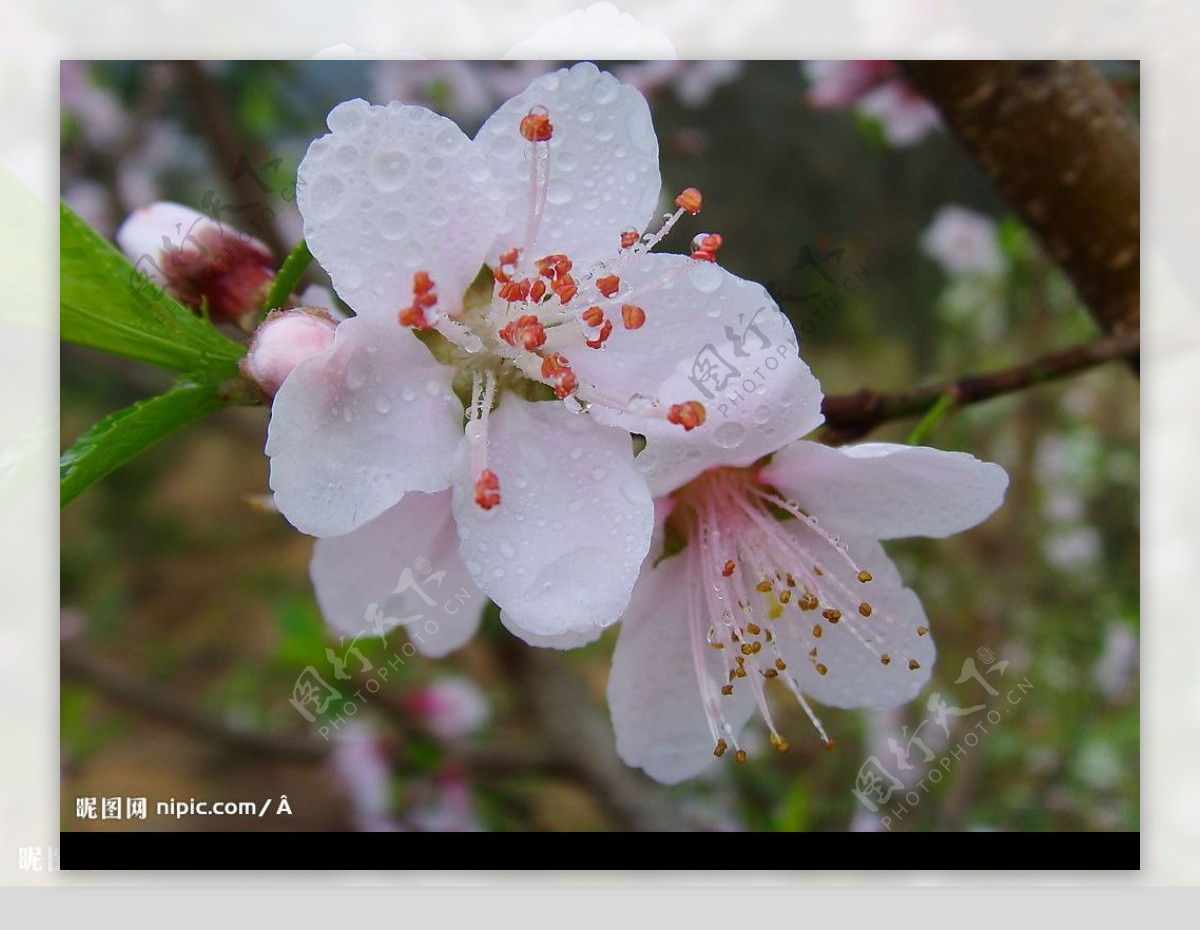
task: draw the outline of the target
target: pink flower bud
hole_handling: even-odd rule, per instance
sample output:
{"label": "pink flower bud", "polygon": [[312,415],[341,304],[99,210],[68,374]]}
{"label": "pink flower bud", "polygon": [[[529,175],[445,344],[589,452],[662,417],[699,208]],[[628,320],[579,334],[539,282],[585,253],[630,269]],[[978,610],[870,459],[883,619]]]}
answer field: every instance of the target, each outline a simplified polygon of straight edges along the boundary
{"label": "pink flower bud", "polygon": [[159,202],[138,209],[128,217],[117,232],[117,242],[136,269],[182,303],[197,310],[206,305],[210,319],[217,323],[233,322],[260,309],[274,277],[274,258],[265,244],[253,237],[179,204]]}
{"label": "pink flower bud", "polygon": [[337,323],[324,309],[306,307],[297,309],[272,312],[255,333],[248,352],[242,363],[243,374],[258,384],[267,396],[274,396],[290,373],[302,362],[328,348],[334,340]]}

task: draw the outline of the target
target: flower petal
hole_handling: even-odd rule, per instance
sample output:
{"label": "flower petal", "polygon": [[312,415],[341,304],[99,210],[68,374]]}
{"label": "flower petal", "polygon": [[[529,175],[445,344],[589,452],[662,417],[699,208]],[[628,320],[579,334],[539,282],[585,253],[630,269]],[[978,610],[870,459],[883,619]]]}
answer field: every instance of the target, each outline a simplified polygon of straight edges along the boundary
{"label": "flower petal", "polygon": [[[761,285],[738,278],[713,263],[665,254],[641,256],[619,272],[623,290],[604,307],[608,316],[621,319],[620,305],[631,302],[645,310],[646,323],[634,331],[616,327],[602,351],[579,347],[565,352],[580,380],[595,386],[598,403],[629,407],[635,396],[659,401],[654,417],[639,414],[636,405],[626,414],[594,405],[595,418],[647,436],[648,443],[635,462],[657,496],[670,491],[714,465],[746,465],[811,431],[822,422],[820,385],[798,355],[798,344],[790,323]],[[706,423],[689,431],[663,418],[672,405],[696,400],[706,405]],[[585,386],[580,396],[592,397]]]}
{"label": "flower petal", "polygon": [[549,179],[542,218],[530,251],[532,259],[553,253],[566,253],[583,272],[593,263],[617,255],[622,229],[633,226],[643,230],[656,211],[661,182],[658,167],[658,144],[646,100],[635,90],[587,62],[535,78],[527,90],[503,104],[478,132],[474,145],[487,156],[496,187],[502,190],[508,204],[491,253],[495,255],[513,247],[524,247],[530,208],[530,144],[520,135],[519,124],[535,105],[546,108],[554,131],[549,143]]}
{"label": "flower petal", "polygon": [[476,632],[487,600],[470,579],[458,553],[458,542],[450,506],[450,490],[430,495],[417,493],[407,494],[399,504],[356,531],[343,536],[316,541],[310,572],[317,598],[326,619],[334,629],[349,636],[384,634],[402,623],[413,646],[428,656],[441,657],[462,646]]}
{"label": "flower petal", "polygon": [[396,324],[355,317],[338,325],[333,347],[294,368],[274,399],[265,452],[272,458],[270,482],[278,508],[298,530],[316,536],[337,536],[355,529],[395,505],[406,491],[439,491],[450,484],[455,449],[462,443],[462,405],[450,388],[451,368],[438,364],[416,338]]}
{"label": "flower petal", "polygon": [[542,636],[585,631],[615,622],[624,609],[650,543],[653,526],[653,505],[645,483],[633,468],[632,444],[627,433],[603,426],[552,401],[531,403],[507,393],[490,418],[488,466],[499,478],[502,503],[487,511],[475,503],[470,458],[462,453],[453,498],[463,557],[477,584],[525,631]]}
{"label": "flower petal", "polygon": [[598,626],[582,632],[569,632],[553,635],[541,635],[528,631],[521,626],[505,611],[501,611],[500,618],[503,625],[514,635],[531,646],[564,650],[579,648],[596,641],[604,633],[604,628]]}
{"label": "flower petal", "polygon": [[[817,613],[799,615],[791,610],[771,626],[783,655],[802,692],[825,705],[847,708],[890,709],[915,698],[929,680],[936,653],[922,604],[914,592],[905,587],[895,566],[877,542],[865,537],[842,537],[857,566],[872,573],[872,581],[862,585],[846,562],[824,563],[826,587],[833,588],[828,576],[871,605],[871,615],[863,618],[856,610],[846,609],[837,623],[830,623]],[[815,551],[826,546],[811,528],[794,521],[787,525]],[[823,630],[819,639],[811,635],[814,624]],[[827,670],[821,675],[817,662]]]}
{"label": "flower petal", "polygon": [[[702,695],[696,673],[694,650],[699,649],[714,681],[723,681],[725,673],[716,662],[714,650],[698,639],[702,634],[690,624],[688,588],[690,582],[685,556],[676,555],[643,572],[622,622],[608,685],[608,701],[616,737],[617,752],[627,764],[644,769],[652,778],[670,785],[694,776],[714,761],[714,740],[704,711]],[[736,735],[755,708],[750,688],[742,688],[727,696],[713,696]]]}
{"label": "flower petal", "polygon": [[463,292],[478,273],[495,234],[501,207],[500,195],[489,182],[486,162],[454,123],[421,107],[392,103],[387,106],[371,106],[359,98],[338,105],[328,114],[330,133],[312,142],[298,170],[297,202],[304,221],[305,238],[314,256],[329,274],[339,295],[359,314],[392,318],[412,300],[412,274],[425,269],[437,286],[443,308],[452,313],[460,307]]}
{"label": "flower petal", "polygon": [[827,525],[879,539],[913,536],[946,537],[981,523],[1000,506],[1009,478],[1001,466],[979,460],[969,454],[887,443],[869,443],[837,449],[802,440],[780,450],[762,473],[763,480],[774,485]]}

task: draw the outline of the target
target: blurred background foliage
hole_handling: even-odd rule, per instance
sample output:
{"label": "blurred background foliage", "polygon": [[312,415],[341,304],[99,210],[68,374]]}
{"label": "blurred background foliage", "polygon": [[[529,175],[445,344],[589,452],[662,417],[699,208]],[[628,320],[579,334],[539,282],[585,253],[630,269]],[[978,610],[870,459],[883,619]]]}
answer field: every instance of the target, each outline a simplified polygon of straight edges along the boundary
{"label": "blurred background foliage", "polygon": [[[326,740],[287,700],[308,665],[329,676],[328,640],[306,573],[312,543],[267,509],[266,408],[228,410],[158,446],[80,497],[62,513],[63,653],[62,744],[63,829],[254,829],[264,823],[236,818],[155,819],[155,798],[249,799],[286,794],[295,813],[270,829],[594,830],[630,828],[590,779],[554,762],[552,744],[527,701],[540,676],[515,674],[507,635],[490,613],[483,634],[447,660],[409,659]],[[924,699],[935,692],[951,704],[1012,710],[921,790],[893,830],[1137,830],[1138,818],[1139,413],[1137,381],[1118,363],[1079,376],[963,409],[945,419],[927,443],[1002,463],[1013,479],[1005,506],[986,524],[957,538],[889,543],[907,581],[924,599],[940,657],[926,695],[901,711],[875,715],[818,709],[838,748],[826,754],[799,708],[780,701],[780,726],[793,750],[778,756],[759,738],[743,767],[727,759],[690,783],[661,791],[637,774],[636,785],[687,827],[712,830],[881,830],[882,822],[852,795],[860,768],[872,754],[900,778],[886,748],[931,716]],[[853,107],[814,108],[804,73],[795,63],[615,63],[649,98],[659,138],[665,193],[696,185],[706,194],[702,229],[725,236],[721,262],[736,274],[771,285],[800,334],[802,354],[829,394],[903,388],[1012,365],[1097,334],[1069,285],[955,142],[937,126],[903,146],[889,143],[887,118]],[[131,209],[164,198],[197,208],[240,202],[238,185],[224,156],[236,145],[267,183],[254,208],[288,249],[302,233],[293,195],[297,164],[334,104],[351,97],[424,103],[456,119],[468,133],[550,63],[316,61],[212,64],[190,76],[174,63],[63,64],[62,194],[78,213],[108,238]],[[170,377],[151,368],[64,345],[61,392],[63,448],[110,411],[166,388]],[[991,270],[953,273],[921,241],[942,207],[953,203],[989,217],[999,261]],[[555,657],[583,682],[599,714],[614,637],[611,632],[593,646]],[[79,821],[74,800],[82,796],[148,796],[152,813],[146,821]],[[939,761],[963,741],[981,713],[919,731]],[[991,697],[973,680],[956,683],[964,660],[987,652],[1007,664]],[[1137,66],[1117,62],[1103,67],[1136,110]],[[797,260],[806,246],[822,254],[842,250],[831,282]],[[387,644],[359,640],[363,656],[378,668],[399,648],[398,632]],[[913,422],[888,423],[870,438],[903,442]],[[1032,686],[1008,709],[1003,695],[1021,679]],[[198,105],[196,73],[221,107]],[[693,230],[667,239],[666,250],[686,251]],[[916,755],[912,783],[939,764]]]}

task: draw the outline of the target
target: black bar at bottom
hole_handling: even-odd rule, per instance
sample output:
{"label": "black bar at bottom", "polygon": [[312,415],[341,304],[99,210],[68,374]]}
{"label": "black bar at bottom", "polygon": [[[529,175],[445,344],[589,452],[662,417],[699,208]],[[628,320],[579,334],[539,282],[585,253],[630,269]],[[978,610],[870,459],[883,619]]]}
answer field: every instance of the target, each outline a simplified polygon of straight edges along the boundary
{"label": "black bar at bottom", "polygon": [[[520,859],[538,869],[543,862],[586,862],[595,860],[595,844],[587,834],[526,835],[475,833],[466,842],[460,834],[428,833],[420,835],[419,856],[406,838],[392,833],[214,832],[64,832],[60,834],[62,870],[196,870],[196,863],[209,863],[214,870],[392,870],[405,861],[419,860],[422,870],[492,868],[512,860],[516,843],[526,850]],[[1140,833],[889,833],[824,833],[805,838],[783,833],[759,833],[748,840],[747,863],[759,868],[818,869],[886,868],[890,870],[1125,871],[1140,869]],[[638,849],[649,854],[661,843],[661,860],[676,869],[707,868],[715,861],[728,861],[733,838],[724,833],[699,833],[683,844],[676,835],[638,834]],[[544,855],[527,855],[538,842],[546,842]]]}

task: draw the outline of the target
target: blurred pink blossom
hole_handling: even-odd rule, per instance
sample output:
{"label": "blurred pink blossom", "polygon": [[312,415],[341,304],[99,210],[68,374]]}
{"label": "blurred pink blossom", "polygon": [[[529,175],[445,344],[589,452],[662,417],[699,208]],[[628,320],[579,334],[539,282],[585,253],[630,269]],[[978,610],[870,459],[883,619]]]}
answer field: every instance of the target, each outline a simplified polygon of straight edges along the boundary
{"label": "blurred pink blossom", "polygon": [[468,735],[479,730],[486,725],[490,716],[490,709],[485,695],[471,680],[461,677],[445,677],[426,687],[412,692],[406,700],[407,707],[431,733],[443,739],[452,740]]}

